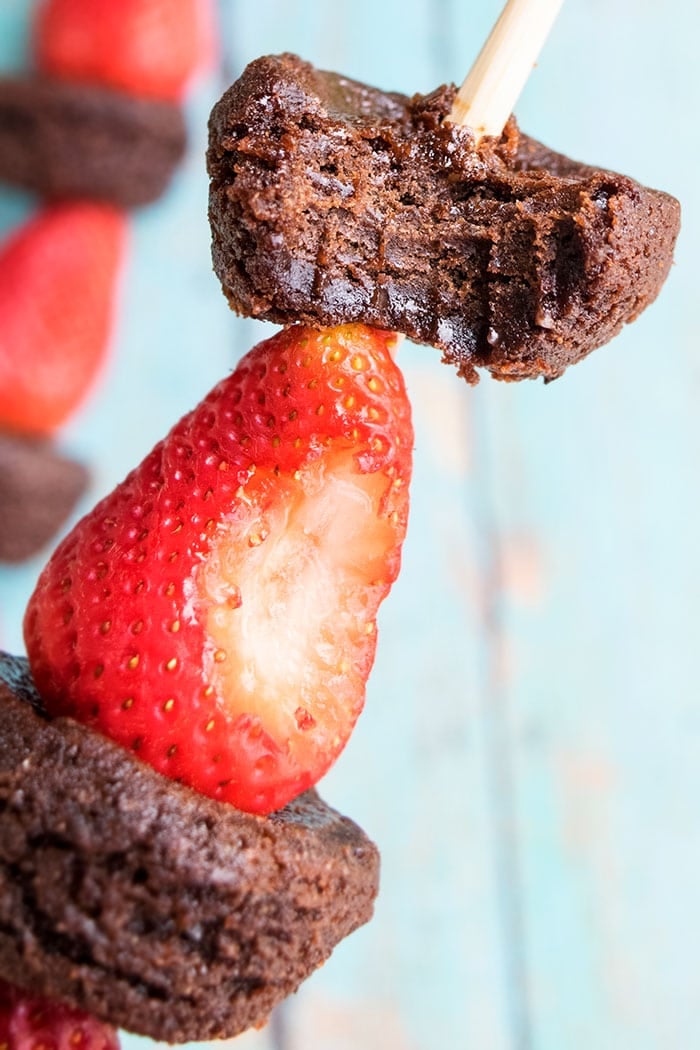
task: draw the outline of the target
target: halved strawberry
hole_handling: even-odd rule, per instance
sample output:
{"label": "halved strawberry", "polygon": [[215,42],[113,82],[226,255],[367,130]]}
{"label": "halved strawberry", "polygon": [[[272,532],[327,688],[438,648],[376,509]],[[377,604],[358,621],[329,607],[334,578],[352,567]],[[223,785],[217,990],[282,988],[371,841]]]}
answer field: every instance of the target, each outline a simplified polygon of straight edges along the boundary
{"label": "halved strawberry", "polygon": [[115,1030],[81,1011],[42,999],[0,980],[0,1046],[10,1050],[119,1050],[119,1041]]}
{"label": "halved strawberry", "polygon": [[250,812],[274,810],[318,780],[342,749],[363,706],[366,682],[375,654],[377,610],[398,572],[407,519],[412,440],[410,412],[402,377],[391,356],[395,335],[357,325],[322,331],[293,326],[253,349],[190,415],[186,416],[126,480],[74,529],[46,567],[26,612],[25,636],[34,677],[51,713],[71,715],[102,730],[165,773]]}
{"label": "halved strawberry", "polygon": [[27,434],[51,434],[77,408],[91,386],[105,358],[115,304],[115,285],[125,243],[126,221],[124,213],[104,204],[84,202],[51,205],[42,209],[10,237],[0,249],[0,427]]}
{"label": "halved strawberry", "polygon": [[212,48],[212,24],[213,14],[211,0],[44,0],[39,8],[35,28],[35,47],[38,66],[42,71],[63,79],[102,84],[139,96],[176,101],[181,97],[192,74],[209,59]]}

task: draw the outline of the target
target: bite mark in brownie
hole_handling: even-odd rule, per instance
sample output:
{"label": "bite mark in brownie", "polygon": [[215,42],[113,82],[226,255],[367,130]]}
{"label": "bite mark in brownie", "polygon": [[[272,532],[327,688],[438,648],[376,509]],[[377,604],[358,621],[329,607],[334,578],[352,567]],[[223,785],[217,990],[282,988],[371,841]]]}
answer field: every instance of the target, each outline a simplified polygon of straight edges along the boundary
{"label": "bite mark in brownie", "polygon": [[0,180],[31,190],[49,198],[83,198],[103,200],[128,208],[146,204],[158,198],[166,188],[175,168],[184,155],[186,144],[185,123],[180,107],[166,102],[136,98],[95,85],[80,85],[38,76],[0,78]]}
{"label": "bite mark in brownie", "polygon": [[211,111],[208,159],[214,266],[230,304],[238,313],[286,324],[297,321],[322,326],[357,321],[402,332],[414,340],[433,345],[472,383],[482,367],[499,379],[552,378],[608,340],[655,298],[669,270],[679,223],[679,204],[667,194],[644,188],[627,177],[573,162],[521,134],[512,117],[499,139],[484,139],[477,148],[470,130],[446,121],[456,89],[443,86],[428,96],[391,94],[312,67],[292,54],[260,58],[251,64]]}
{"label": "bite mark in brownie", "polygon": [[357,826],[325,805],[313,790],[268,818],[247,815],[165,778],[109,740],[68,719],[47,719],[23,659],[0,654],[0,975],[49,998],[64,1001],[129,1030],[170,1042],[229,1037],[265,1021],[273,1007],[326,959],[337,942],[371,917],[378,881],[378,850]]}

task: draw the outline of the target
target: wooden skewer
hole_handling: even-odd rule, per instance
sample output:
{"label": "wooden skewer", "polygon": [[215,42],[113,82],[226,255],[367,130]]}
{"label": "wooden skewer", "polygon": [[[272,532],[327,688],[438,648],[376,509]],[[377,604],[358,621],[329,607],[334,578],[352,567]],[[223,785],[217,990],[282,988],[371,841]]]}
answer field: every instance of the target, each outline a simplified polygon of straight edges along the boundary
{"label": "wooden skewer", "polygon": [[452,122],[472,128],[478,142],[483,136],[499,136],[522,90],[564,0],[508,0],[490,35],[458,92],[448,119]]}

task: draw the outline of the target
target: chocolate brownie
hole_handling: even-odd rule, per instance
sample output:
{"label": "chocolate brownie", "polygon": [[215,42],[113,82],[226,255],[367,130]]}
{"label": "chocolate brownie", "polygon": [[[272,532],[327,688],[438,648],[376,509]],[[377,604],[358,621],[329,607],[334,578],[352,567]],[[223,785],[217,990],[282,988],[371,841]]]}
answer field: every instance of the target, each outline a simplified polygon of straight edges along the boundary
{"label": "chocolate brownie", "polygon": [[475,143],[470,129],[447,122],[455,92],[454,86],[407,98],[317,70],[292,54],[256,59],[216,105],[211,114],[208,159],[214,266],[231,306],[240,313],[284,324],[295,321],[324,325],[358,321],[402,332],[417,341],[436,345],[471,383],[483,367],[499,379],[553,378],[614,335],[655,298],[669,270],[679,223],[678,202],[616,173],[591,168],[554,153],[520,133],[512,117],[500,138]]}
{"label": "chocolate brownie", "polygon": [[87,198],[105,200],[126,207],[146,204],[162,194],[185,150],[186,135],[183,115],[179,107],[167,102],[140,99],[94,85],[79,85],[37,76],[0,78],[0,179],[52,198]]}
{"label": "chocolate brownie", "polygon": [[89,473],[82,465],[60,454],[46,441],[28,439],[0,431],[0,561],[17,562],[27,559],[44,547],[66,521],[87,486]]}
{"label": "chocolate brownie", "polygon": [[163,777],[111,741],[68,719],[48,720],[29,677],[26,660],[2,655],[0,659],[0,976],[51,998],[68,1002],[118,1026],[168,1042],[227,1037],[264,1022],[275,1005],[326,959],[337,942],[370,918],[378,882],[378,851],[358,827],[326,806],[312,790],[269,818],[246,815]]}

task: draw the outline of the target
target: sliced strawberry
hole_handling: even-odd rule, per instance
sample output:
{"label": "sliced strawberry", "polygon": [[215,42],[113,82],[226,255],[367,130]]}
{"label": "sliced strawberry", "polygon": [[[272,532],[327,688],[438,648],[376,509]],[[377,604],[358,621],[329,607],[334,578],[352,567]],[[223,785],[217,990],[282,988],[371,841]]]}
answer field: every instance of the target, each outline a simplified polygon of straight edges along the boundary
{"label": "sliced strawberry", "polygon": [[407,518],[412,439],[410,412],[402,377],[390,354],[395,336],[358,325],[319,332],[295,325],[256,347],[108,498],[80,523],[59,548],[42,575],[26,614],[25,635],[34,677],[51,713],[74,715],[132,749],[159,770],[244,810],[264,812],[277,808],[319,779],[342,749],[363,706],[366,680],[375,656],[377,610],[397,574]]}
{"label": "sliced strawberry", "polygon": [[115,303],[115,284],[125,241],[126,221],[124,214],[106,205],[87,203],[53,205],[40,211],[0,248],[0,427],[29,434],[49,434],[62,424],[86,396],[105,357]]}
{"label": "sliced strawberry", "polygon": [[38,66],[42,71],[63,79],[102,84],[139,96],[168,100],[179,100],[192,74],[208,60],[212,46],[212,0],[44,0],[39,9],[35,29],[35,47]]}
{"label": "sliced strawberry", "polygon": [[119,1050],[119,1040],[113,1028],[80,1011],[39,998],[0,980],[0,1046],[10,1050]]}

